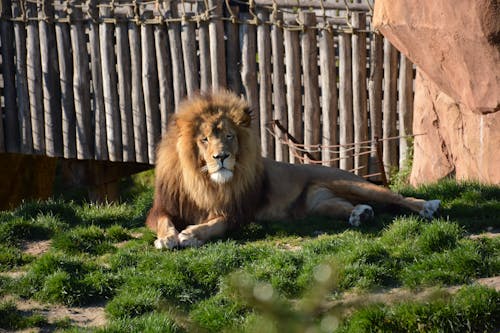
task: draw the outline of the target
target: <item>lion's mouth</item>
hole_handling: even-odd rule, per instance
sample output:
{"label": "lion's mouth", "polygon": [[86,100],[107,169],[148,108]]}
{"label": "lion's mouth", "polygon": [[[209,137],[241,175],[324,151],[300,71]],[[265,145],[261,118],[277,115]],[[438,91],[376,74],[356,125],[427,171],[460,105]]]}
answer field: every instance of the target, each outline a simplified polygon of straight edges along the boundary
{"label": "lion's mouth", "polygon": [[233,175],[233,171],[230,170],[224,167],[220,167],[217,171],[211,173],[210,176],[211,180],[219,184],[223,184],[228,182],[232,179]]}

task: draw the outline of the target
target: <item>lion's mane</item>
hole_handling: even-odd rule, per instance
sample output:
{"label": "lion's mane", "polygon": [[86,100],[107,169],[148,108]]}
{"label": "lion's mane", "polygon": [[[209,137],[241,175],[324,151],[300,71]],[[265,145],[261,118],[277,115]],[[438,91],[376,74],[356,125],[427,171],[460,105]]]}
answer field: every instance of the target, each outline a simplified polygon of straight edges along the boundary
{"label": "lion's mane", "polygon": [[[230,226],[235,226],[253,219],[255,211],[265,200],[262,194],[266,183],[263,165],[255,129],[250,128],[251,119],[248,106],[245,101],[227,92],[199,95],[180,104],[176,113],[170,118],[168,128],[158,147],[155,174],[155,194],[152,212],[163,212],[170,216],[177,230],[181,230],[188,225],[198,223],[212,214],[229,218]],[[198,128],[201,123],[209,121],[215,117],[225,117],[233,122],[237,127],[239,149],[233,179],[225,184],[217,184],[210,180],[207,173],[201,171],[203,161],[199,155],[196,140]],[[149,215],[146,224],[156,231],[156,217]]]}

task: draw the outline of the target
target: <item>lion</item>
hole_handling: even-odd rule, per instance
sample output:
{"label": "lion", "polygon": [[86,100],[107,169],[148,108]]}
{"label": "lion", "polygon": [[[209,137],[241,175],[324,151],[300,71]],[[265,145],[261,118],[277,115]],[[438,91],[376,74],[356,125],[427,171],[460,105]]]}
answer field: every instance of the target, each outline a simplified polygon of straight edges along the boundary
{"label": "lion", "polygon": [[211,238],[223,236],[228,230],[249,222],[292,219],[315,215],[346,219],[350,225],[357,226],[373,217],[374,211],[368,203],[373,202],[395,204],[411,210],[426,218],[431,219],[440,206],[439,200],[428,201],[403,196],[383,187],[371,183],[361,177],[337,168],[308,164],[291,164],[275,161],[261,156],[257,132],[252,126],[252,119],[249,105],[241,98],[226,90],[213,93],[200,94],[183,102],[171,119],[167,130],[158,147],[155,174],[155,191],[153,204],[145,224],[158,235],[154,243],[156,248],[196,247],[201,245]]}

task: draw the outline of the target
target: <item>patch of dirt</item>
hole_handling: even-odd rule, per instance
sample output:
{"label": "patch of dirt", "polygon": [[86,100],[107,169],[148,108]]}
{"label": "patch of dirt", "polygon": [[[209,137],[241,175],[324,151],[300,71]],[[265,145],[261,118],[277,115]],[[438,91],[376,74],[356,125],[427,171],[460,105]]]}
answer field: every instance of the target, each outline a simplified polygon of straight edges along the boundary
{"label": "patch of dirt", "polygon": [[486,232],[479,234],[473,234],[468,237],[472,239],[487,238],[493,238],[500,237],[500,229],[494,229],[492,228]]}
{"label": "patch of dirt", "polygon": [[50,248],[51,244],[51,240],[45,240],[41,241],[35,241],[27,242],[23,243],[21,247],[24,253],[29,254],[34,256],[38,256],[43,254],[47,252]]}
{"label": "patch of dirt", "polygon": [[[455,294],[462,286],[453,286],[446,288],[429,288],[417,291],[413,291],[403,288],[395,288],[378,292],[366,294],[347,293],[343,294],[341,299],[328,302],[322,305],[319,310],[321,312],[331,311],[340,313],[344,316],[351,313],[361,306],[377,303],[381,303],[390,305],[404,301],[419,301],[421,302],[431,300],[437,297]],[[476,280],[476,283],[500,291],[500,276],[484,278]]]}
{"label": "patch of dirt", "polygon": [[478,279],[477,282],[478,283],[485,286],[495,289],[495,290],[500,292],[500,276],[495,276],[497,277],[491,277]]}
{"label": "patch of dirt", "polygon": [[47,318],[48,322],[51,324],[66,318],[74,325],[81,327],[98,327],[106,325],[106,320],[104,308],[104,304],[99,304],[91,306],[79,307],[68,307],[61,305],[42,304],[32,300],[26,300],[15,298],[11,298],[15,303],[18,310],[25,312],[28,314],[37,313]]}
{"label": "patch of dirt", "polygon": [[15,279],[19,278],[25,275],[26,273],[26,271],[8,271],[4,272],[0,272],[0,275]]}

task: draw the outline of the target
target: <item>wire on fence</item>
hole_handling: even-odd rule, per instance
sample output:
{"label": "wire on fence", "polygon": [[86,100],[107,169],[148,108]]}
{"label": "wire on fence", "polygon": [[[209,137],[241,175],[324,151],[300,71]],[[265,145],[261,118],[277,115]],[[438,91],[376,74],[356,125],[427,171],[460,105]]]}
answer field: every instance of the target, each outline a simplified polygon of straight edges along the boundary
{"label": "wire on fence", "polygon": [[[329,145],[318,144],[308,145],[302,144],[292,135],[288,131],[278,120],[273,120],[266,128],[267,132],[274,137],[276,141],[288,147],[292,153],[294,157],[302,163],[315,164],[327,164],[345,159],[349,159],[356,156],[371,155],[375,156],[380,172],[371,174],[364,175],[363,178],[370,178],[380,176],[383,184],[387,187],[388,183],[385,171],[386,167],[383,163],[382,154],[382,142],[424,135],[426,134],[417,134],[380,138],[376,137],[371,140],[343,144]],[[319,160],[314,158],[312,154],[325,151],[339,155],[339,157],[328,159],[323,159]],[[354,172],[363,169],[368,169],[368,165],[363,165],[347,171]],[[340,156],[341,147],[346,156]],[[282,133],[279,136],[275,130],[277,129]]]}
{"label": "wire on fence", "polygon": [[[354,4],[347,1],[303,0],[222,0],[218,3],[227,9],[226,16],[219,16],[215,14],[216,7],[210,7],[207,0],[186,0],[170,1],[170,6],[179,5],[179,17],[170,16],[159,8],[163,5],[160,0],[134,0],[124,3],[115,0],[99,1],[85,1],[77,4],[72,0],[12,0],[12,5],[22,9],[14,16],[8,8],[4,8],[1,13],[1,19],[20,22],[37,21],[49,21],[57,23],[67,23],[77,21],[116,24],[120,22],[132,22],[140,25],[149,24],[153,25],[186,22],[193,22],[198,23],[211,20],[221,20],[230,22],[234,24],[267,25],[275,25],[284,29],[302,31],[304,27],[299,18],[301,11],[313,11],[317,17],[317,26],[308,28],[330,31],[334,30],[348,33],[359,32],[371,32],[371,30],[362,30],[353,28],[350,22],[351,13],[355,11],[371,14],[372,10],[372,5],[369,0]],[[244,19],[234,14],[231,7],[236,5],[245,8],[250,15],[248,19]],[[40,15],[32,17],[26,16],[26,4],[33,4],[41,9]],[[273,13],[268,20],[264,21],[258,20],[256,12],[265,8]],[[71,16],[72,10],[76,8],[80,9],[84,15],[77,18]],[[279,11],[287,19],[280,20],[272,20]],[[203,4],[194,10],[187,8],[187,4]],[[99,13],[101,8],[108,9],[107,15]],[[47,7],[53,8],[53,11],[47,11]],[[56,10],[60,15],[55,15]],[[193,15],[187,15],[189,11]]]}

